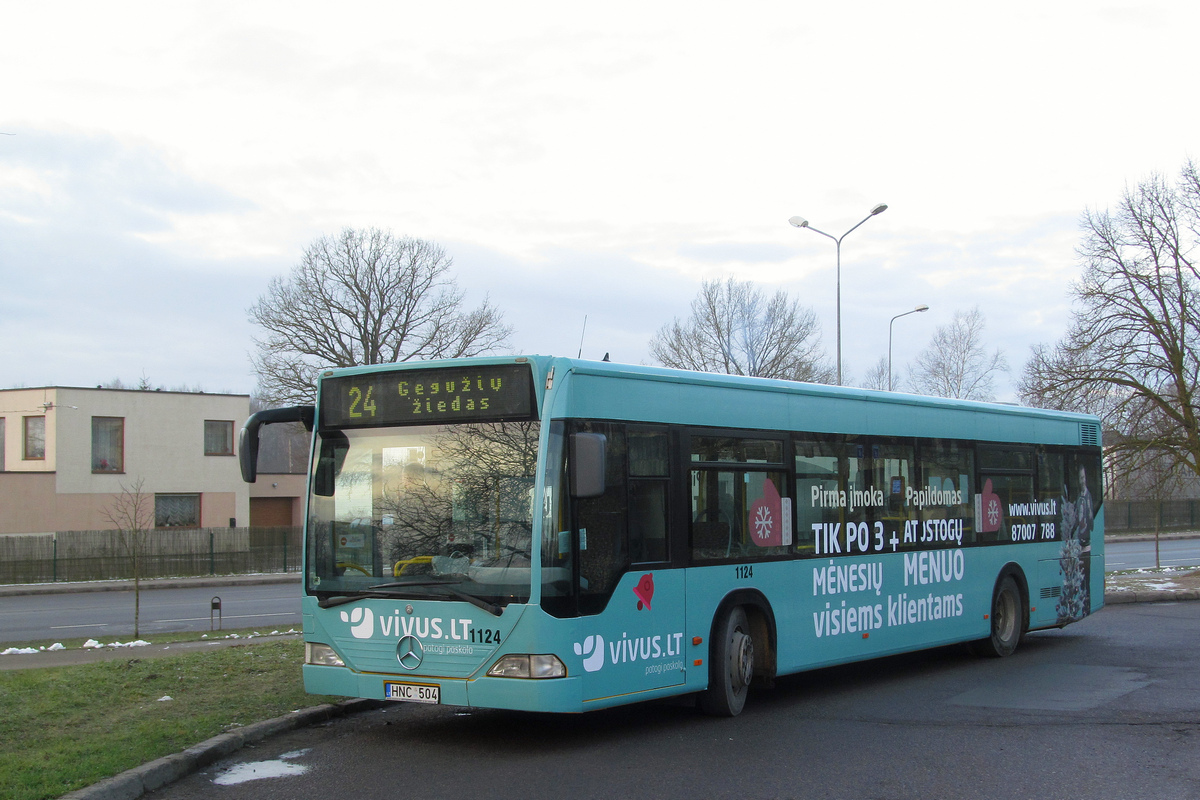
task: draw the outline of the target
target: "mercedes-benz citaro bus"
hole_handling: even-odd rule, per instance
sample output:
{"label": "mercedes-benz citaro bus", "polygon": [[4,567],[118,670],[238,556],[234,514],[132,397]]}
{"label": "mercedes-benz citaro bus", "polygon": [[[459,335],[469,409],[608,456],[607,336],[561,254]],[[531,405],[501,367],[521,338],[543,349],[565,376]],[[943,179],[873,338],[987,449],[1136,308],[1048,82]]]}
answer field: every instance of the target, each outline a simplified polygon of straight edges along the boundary
{"label": "mercedes-benz citaro bus", "polygon": [[1098,609],[1104,601],[1100,421],[1092,416],[847,388],[531,355],[368,366],[327,371],[319,379],[316,405],[263,411],[247,420],[240,447],[243,476],[253,482],[261,424],[301,420],[313,433],[307,503],[302,601],[306,690],[318,694],[549,712],[578,712],[692,692],[707,713],[733,716],[742,710],[750,683],[789,673],[959,642],[991,655],[1009,656],[1028,630],[1065,626]]}

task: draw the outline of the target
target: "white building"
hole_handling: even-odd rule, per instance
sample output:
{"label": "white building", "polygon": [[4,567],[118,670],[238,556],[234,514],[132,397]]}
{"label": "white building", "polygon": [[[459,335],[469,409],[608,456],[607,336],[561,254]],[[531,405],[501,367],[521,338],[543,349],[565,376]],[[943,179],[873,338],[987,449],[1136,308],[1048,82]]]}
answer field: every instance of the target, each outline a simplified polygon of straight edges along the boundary
{"label": "white building", "polygon": [[256,524],[293,524],[300,519],[303,475],[262,475],[252,487],[242,482],[235,452],[237,432],[249,414],[249,396],[237,395],[113,389],[46,387],[0,390],[0,534],[112,529],[108,515],[124,490],[132,490],[140,480],[143,495],[151,497],[155,528],[244,527]]}

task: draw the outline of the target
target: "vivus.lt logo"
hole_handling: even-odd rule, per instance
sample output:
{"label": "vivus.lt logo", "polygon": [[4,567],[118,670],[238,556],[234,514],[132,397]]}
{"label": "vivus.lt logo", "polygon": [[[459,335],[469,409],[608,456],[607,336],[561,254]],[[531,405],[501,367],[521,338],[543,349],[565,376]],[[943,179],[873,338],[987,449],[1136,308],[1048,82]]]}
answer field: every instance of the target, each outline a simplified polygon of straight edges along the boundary
{"label": "vivus.lt logo", "polygon": [[587,673],[596,672],[604,666],[604,638],[599,634],[593,636],[589,636],[581,643],[574,643],[575,655],[583,657],[582,665]]}
{"label": "vivus.lt logo", "polygon": [[351,624],[350,632],[356,639],[367,639],[372,637],[374,633],[374,612],[368,608],[358,607],[349,612],[343,610],[340,614],[342,621]]}

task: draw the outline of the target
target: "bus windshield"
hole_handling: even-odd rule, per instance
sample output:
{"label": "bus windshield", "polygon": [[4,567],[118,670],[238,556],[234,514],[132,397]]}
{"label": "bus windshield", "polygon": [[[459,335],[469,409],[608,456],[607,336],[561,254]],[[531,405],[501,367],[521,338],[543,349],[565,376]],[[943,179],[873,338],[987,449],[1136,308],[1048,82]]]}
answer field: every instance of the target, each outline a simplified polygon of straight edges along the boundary
{"label": "bus windshield", "polygon": [[528,601],[530,595],[532,518],[539,431],[538,421],[519,421],[319,431],[312,479],[305,572],[308,591],[324,599],[379,595],[420,598],[465,599],[497,606]]}

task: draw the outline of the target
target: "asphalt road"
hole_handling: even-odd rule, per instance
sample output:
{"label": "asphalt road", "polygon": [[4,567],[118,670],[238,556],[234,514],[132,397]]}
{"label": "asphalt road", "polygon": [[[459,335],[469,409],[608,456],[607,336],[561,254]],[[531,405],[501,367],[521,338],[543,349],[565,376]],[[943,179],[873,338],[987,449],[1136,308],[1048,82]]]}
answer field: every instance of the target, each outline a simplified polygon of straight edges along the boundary
{"label": "asphalt road", "polygon": [[518,795],[524,798],[883,798],[920,800],[966,798],[1200,798],[1200,670],[1200,603],[1117,605],[1064,630],[1031,634],[1013,658],[980,661],[956,646],[779,679],[774,689],[754,691],[743,715],[729,720],[702,717],[685,701],[643,704],[577,716],[553,716],[397,704],[270,739],[155,793],[162,800],[352,796],[364,799],[404,797],[471,799]]}
{"label": "asphalt road", "polygon": [[[207,631],[210,627],[210,607],[213,596],[221,597],[224,628],[259,627],[284,630],[300,627],[299,598],[300,588],[298,580],[286,584],[225,586],[217,588],[175,588],[141,591],[140,635],[181,631]],[[0,643],[20,643],[58,638],[91,637],[108,641],[127,640],[133,636],[133,591],[118,591],[8,596],[0,600]],[[1154,543],[1150,542],[1107,542],[1106,547],[1106,569],[1113,570],[1154,567]],[[1200,539],[1162,540],[1160,557],[1163,566],[1200,565]]]}
{"label": "asphalt road", "polygon": [[[1149,537],[1148,541],[1124,542],[1106,542],[1106,570],[1111,571],[1131,569],[1152,568],[1156,567],[1155,546],[1153,537]],[[1200,539],[1162,539],[1159,544],[1159,565],[1164,567],[1200,565]]]}
{"label": "asphalt road", "polygon": [[[214,625],[217,618],[211,608],[213,597],[221,599],[221,624],[224,629],[257,627],[286,630],[300,627],[299,580],[289,584],[157,589],[140,591],[139,636],[146,637],[155,633],[210,630],[210,614]],[[0,643],[88,637],[107,642],[116,640],[127,641],[134,635],[134,594],[131,590],[11,596],[0,599]]]}

